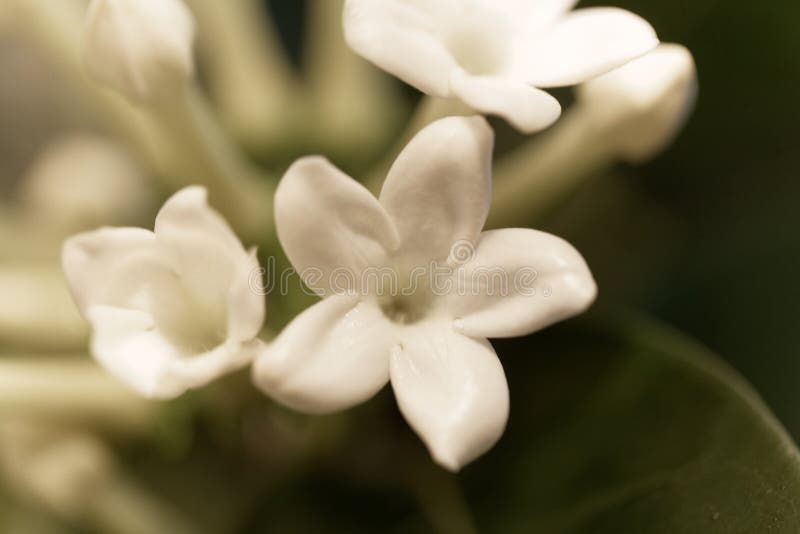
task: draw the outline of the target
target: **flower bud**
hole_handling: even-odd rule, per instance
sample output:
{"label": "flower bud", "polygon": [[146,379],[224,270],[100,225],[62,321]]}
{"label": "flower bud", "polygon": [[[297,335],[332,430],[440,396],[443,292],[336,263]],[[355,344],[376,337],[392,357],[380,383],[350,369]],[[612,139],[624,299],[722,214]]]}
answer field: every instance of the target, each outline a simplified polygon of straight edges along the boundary
{"label": "flower bud", "polygon": [[20,200],[27,211],[38,220],[43,221],[67,233],[71,233],[105,225],[133,224],[150,215],[155,205],[147,177],[124,150],[115,144],[102,138],[89,135],[72,135],[58,140],[46,148],[30,169],[20,185]]}
{"label": "flower bud", "polygon": [[11,418],[0,425],[0,466],[16,490],[26,496],[34,499],[59,516],[68,520],[76,520],[80,518],[96,491],[111,474],[113,467],[113,461],[104,445],[90,434],[51,427],[39,422]]}
{"label": "flower bud", "polygon": [[193,46],[195,27],[191,13],[181,0],[92,0],[89,6],[84,39],[84,56],[89,71],[100,82],[108,85],[136,103],[147,104],[167,99],[179,92],[194,73]]}
{"label": "flower bud", "polygon": [[694,106],[697,93],[697,81],[694,61],[691,54],[685,47],[675,44],[662,44],[651,52],[619,68],[583,84],[578,90],[578,98],[598,127],[612,144],[621,159],[631,162],[642,162],[652,158],[668,147],[682,128]]}

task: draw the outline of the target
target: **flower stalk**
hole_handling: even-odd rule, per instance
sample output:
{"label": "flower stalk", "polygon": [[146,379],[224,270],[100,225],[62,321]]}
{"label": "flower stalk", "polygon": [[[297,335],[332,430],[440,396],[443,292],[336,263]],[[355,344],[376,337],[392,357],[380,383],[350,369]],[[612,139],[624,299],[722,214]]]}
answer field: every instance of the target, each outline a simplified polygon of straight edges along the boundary
{"label": "flower stalk", "polygon": [[132,480],[120,470],[113,453],[99,438],[84,430],[36,419],[18,417],[4,420],[0,428],[0,466],[15,492],[35,502],[62,520],[112,534],[138,534],[144,532],[165,532],[185,534],[202,532],[169,506]]}
{"label": "flower stalk", "polygon": [[56,351],[84,350],[88,332],[84,323],[78,314],[64,283],[63,276],[57,266],[45,262],[37,263],[5,263],[0,266],[0,290],[4,297],[3,304],[0,308],[0,335],[5,345],[28,350],[49,352]]}
{"label": "flower stalk", "polygon": [[220,210],[244,239],[250,242],[257,242],[272,234],[272,217],[270,207],[273,190],[272,184],[248,163],[216,121],[207,100],[196,86],[190,85],[173,99],[155,104],[149,111],[169,141],[168,149],[163,155],[162,174],[173,190],[195,183],[208,187],[211,203]]}
{"label": "flower stalk", "polygon": [[131,393],[94,363],[87,359],[61,355],[46,357],[5,357],[0,360],[0,417],[29,417],[66,423],[86,424],[125,434],[138,434],[146,432],[152,425],[153,405],[140,397]]}
{"label": "flower stalk", "polygon": [[305,56],[306,74],[315,110],[312,135],[317,135],[321,144],[330,152],[341,153],[349,150],[348,155],[361,158],[368,157],[387,142],[395,124],[400,121],[404,110],[403,100],[386,76],[352,51],[347,45],[344,38],[341,20],[345,0],[312,0],[308,3],[309,15]]}
{"label": "flower stalk", "polygon": [[293,111],[300,107],[294,102],[299,89],[299,82],[284,52],[272,20],[266,15],[259,0],[187,0],[198,20],[200,31],[200,49],[208,67],[210,89],[225,125],[249,150],[262,151],[283,143],[287,129],[292,127],[296,117]]}
{"label": "flower stalk", "polygon": [[615,162],[615,153],[612,145],[603,142],[602,132],[598,131],[580,104],[571,108],[554,127],[525,143],[501,159],[497,164],[494,171],[493,198],[487,227],[498,228],[513,226],[527,226],[571,190],[578,186],[583,180],[601,171]]}
{"label": "flower stalk", "polygon": [[45,54],[62,77],[69,91],[78,97],[83,106],[99,120],[128,143],[146,161],[152,164],[157,160],[158,148],[162,141],[162,135],[154,127],[146,115],[119,96],[103,89],[90,82],[84,74],[81,56],[81,45],[83,33],[83,22],[86,6],[79,0],[65,0],[53,3],[47,0],[7,0],[8,15],[15,21],[14,30]]}
{"label": "flower stalk", "polygon": [[587,177],[594,175],[618,161],[641,164],[655,157],[670,145],[684,125],[696,101],[697,81],[693,56],[684,46],[673,44],[662,44],[650,53],[578,87],[576,103],[555,127],[525,144],[504,158],[497,167],[493,206],[489,222],[490,226],[526,225]]}

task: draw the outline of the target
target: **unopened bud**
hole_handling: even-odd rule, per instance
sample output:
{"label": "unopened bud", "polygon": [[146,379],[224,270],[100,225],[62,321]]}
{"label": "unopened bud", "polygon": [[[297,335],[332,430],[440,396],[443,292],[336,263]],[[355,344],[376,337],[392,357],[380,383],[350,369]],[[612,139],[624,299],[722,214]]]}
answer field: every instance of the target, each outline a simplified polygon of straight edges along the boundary
{"label": "unopened bud", "polygon": [[85,230],[99,226],[135,224],[151,214],[155,202],[146,176],[127,153],[119,146],[101,137],[80,134],[68,136],[55,142],[47,148],[35,162],[20,185],[20,200],[29,213],[36,218],[69,233]]}
{"label": "unopened bud", "polygon": [[113,470],[113,461],[103,443],[90,434],[52,428],[34,421],[11,419],[0,424],[0,466],[15,489],[23,495],[33,498],[57,515],[68,520],[79,520],[89,504]]}
{"label": "unopened bud", "polygon": [[166,100],[177,94],[194,75],[193,47],[195,24],[191,13],[181,0],[92,0],[89,6],[84,41],[84,56],[89,71],[100,82],[110,86],[135,102],[145,104]]}
{"label": "unopened bud", "polygon": [[578,98],[588,112],[622,159],[631,162],[642,162],[652,158],[668,147],[683,127],[695,104],[697,93],[697,81],[695,65],[692,55],[685,47],[675,44],[662,44],[651,52],[619,68],[585,83],[578,88]]}

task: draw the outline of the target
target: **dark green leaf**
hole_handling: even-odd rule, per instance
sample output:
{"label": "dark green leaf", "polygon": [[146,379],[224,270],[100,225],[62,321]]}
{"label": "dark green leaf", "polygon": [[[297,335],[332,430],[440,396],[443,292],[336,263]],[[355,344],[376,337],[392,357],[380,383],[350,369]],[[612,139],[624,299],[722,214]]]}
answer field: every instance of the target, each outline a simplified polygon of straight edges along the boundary
{"label": "dark green leaf", "polygon": [[512,411],[508,432],[490,455],[465,471],[464,480],[473,510],[485,532],[600,533],[703,533],[800,533],[800,460],[798,450],[753,390],[733,371],[706,350],[677,333],[650,323],[621,321],[613,326],[565,326],[525,340],[498,344],[511,383]]}

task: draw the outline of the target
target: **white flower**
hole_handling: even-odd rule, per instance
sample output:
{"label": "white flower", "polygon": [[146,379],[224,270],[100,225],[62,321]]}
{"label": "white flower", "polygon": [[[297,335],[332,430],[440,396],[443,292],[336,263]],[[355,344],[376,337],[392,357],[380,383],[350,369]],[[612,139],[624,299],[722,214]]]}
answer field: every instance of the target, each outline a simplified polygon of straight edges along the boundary
{"label": "white flower", "polygon": [[655,32],[647,22],[632,13],[616,8],[590,8],[569,12],[578,0],[347,0],[344,13],[344,26],[348,43],[357,53],[423,92],[434,96],[460,99],[469,106],[484,113],[500,115],[521,131],[531,132],[546,128],[560,116],[559,102],[540,88],[574,85],[615,68],[655,47],[658,42]]}
{"label": "white flower", "polygon": [[256,337],[262,326],[265,311],[264,300],[252,287],[258,287],[260,274],[255,251],[247,252],[222,218],[207,206],[205,189],[196,186],[181,190],[167,201],[156,218],[155,232],[136,228],[106,228],[72,237],[64,245],[62,260],[65,275],[79,308],[93,328],[91,349],[95,358],[113,374],[143,395],[155,398],[173,398],[192,388],[201,386],[225,373],[247,365],[262,344]]}
{"label": "white flower", "polygon": [[147,103],[168,98],[179,92],[194,73],[193,46],[195,27],[193,16],[181,0],[92,0],[88,10],[84,42],[84,57],[91,74],[101,82],[109,85],[133,101]]}
{"label": "white flower", "polygon": [[114,463],[103,443],[88,433],[53,426],[39,421],[5,416],[0,424],[0,465],[5,479],[11,483],[11,487],[28,498],[32,497],[55,513],[70,520],[78,520],[86,508],[86,500],[92,498],[94,490],[101,487],[113,472]]}
{"label": "white flower", "polygon": [[96,227],[102,224],[132,224],[143,213],[151,213],[154,204],[147,177],[126,152],[118,145],[101,137],[85,134],[72,134],[56,140],[38,157],[21,184],[21,200],[32,215],[48,222],[55,228],[69,233]]}
{"label": "white flower", "polygon": [[577,92],[578,98],[591,115],[594,122],[603,131],[605,139],[613,144],[621,157],[633,163],[650,159],[667,147],[674,139],[687,120],[695,104],[697,93],[697,78],[695,65],[692,55],[685,47],[675,44],[663,44],[644,56],[580,86]]}
{"label": "white flower", "polygon": [[[287,255],[306,283],[325,298],[292,321],[254,364],[254,382],[267,393],[298,410],[323,413],[343,409],[368,399],[390,380],[402,412],[440,464],[454,471],[489,449],[503,432],[508,414],[508,391],[503,369],[486,337],[520,336],[580,312],[592,302],[597,288],[583,259],[566,241],[528,228],[481,232],[490,206],[492,131],[482,117],[453,117],[434,122],[415,137],[395,161],[378,199],[320,156],[300,159],[287,171],[276,193],[275,208],[278,235]],[[485,274],[498,272],[514,285],[504,293],[486,282]]]}

